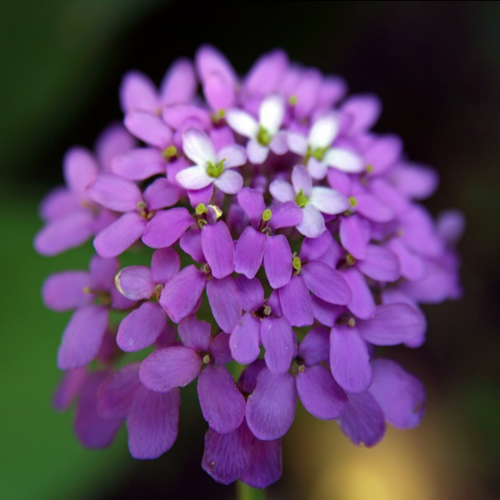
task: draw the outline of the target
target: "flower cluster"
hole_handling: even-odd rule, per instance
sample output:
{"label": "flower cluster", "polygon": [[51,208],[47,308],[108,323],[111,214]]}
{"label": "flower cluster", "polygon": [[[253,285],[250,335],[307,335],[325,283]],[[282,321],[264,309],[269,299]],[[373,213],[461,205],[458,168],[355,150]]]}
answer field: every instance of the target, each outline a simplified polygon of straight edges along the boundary
{"label": "flower cluster", "polygon": [[[112,126],[100,137],[94,154],[80,146],[69,150],[64,160],[65,186],[53,190],[42,203],[41,214],[45,224],[34,240],[39,253],[52,256],[92,239],[97,254],[90,261],[89,271],[66,271],[49,276],[42,290],[46,306],[57,311],[74,310],[58,351],[58,367],[65,372],[54,401],[61,410],[76,400],[76,434],[86,447],[106,447],[126,421],[131,456],[140,459],[154,459],[171,448],[177,437],[181,388],[196,380],[202,415],[208,424],[202,466],[216,481],[227,484],[237,479],[263,489],[281,476],[281,439],[292,425],[298,398],[313,417],[337,421],[342,431],[356,444],[373,446],[383,438],[387,423],[401,429],[416,427],[423,416],[425,395],[421,382],[393,361],[375,356],[378,346],[419,346],[425,341],[426,321],[418,303],[435,303],[459,296],[458,259],[452,246],[461,233],[462,216],[448,211],[436,222],[418,202],[432,194],[439,182],[433,169],[407,161],[398,136],[374,134],[370,129],[380,114],[380,102],[372,95],[345,96],[345,84],[341,79],[290,63],[284,51],[276,50],[262,56],[242,79],[222,54],[212,46],[202,46],[192,62],[183,58],[172,64],[158,90],[148,77],[136,70],[125,75],[119,92],[125,124]],[[124,353],[146,350],[143,361],[126,364]],[[127,250],[139,264],[120,269],[119,258]]]}

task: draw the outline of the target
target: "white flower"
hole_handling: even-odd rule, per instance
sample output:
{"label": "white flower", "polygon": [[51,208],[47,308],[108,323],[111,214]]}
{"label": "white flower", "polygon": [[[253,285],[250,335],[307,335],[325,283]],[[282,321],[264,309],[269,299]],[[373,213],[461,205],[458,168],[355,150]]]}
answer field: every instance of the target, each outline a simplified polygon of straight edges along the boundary
{"label": "white flower", "polygon": [[293,201],[302,209],[303,215],[303,219],[301,223],[296,226],[297,230],[305,236],[311,238],[315,238],[321,235],[326,229],[324,219],[321,213],[332,215],[342,213],[350,208],[349,202],[345,196],[335,190],[321,186],[313,187],[313,183],[312,178],[305,167],[298,165],[294,167],[292,174],[292,185],[285,181],[277,180],[273,181],[270,186],[271,195],[280,202]]}
{"label": "white flower", "polygon": [[246,112],[238,109],[231,109],[227,111],[226,118],[228,123],[231,128],[241,135],[250,139],[247,145],[247,151],[250,162],[257,164],[263,163],[266,159],[270,150],[279,155],[285,154],[288,150],[286,134],[279,131],[284,118],[285,106],[284,98],[278,94],[272,94],[264,99],[261,104],[259,111],[259,122],[252,116]]}
{"label": "white flower", "polygon": [[362,158],[353,152],[343,148],[332,148],[331,145],[338,135],[340,127],[340,120],[339,116],[333,113],[329,113],[316,120],[310,130],[308,138],[299,133],[293,132],[289,132],[287,135],[289,149],[297,154],[307,158],[307,165],[309,172],[314,179],[322,179],[326,176],[328,168],[332,167],[345,172],[352,173],[356,173],[361,172],[364,168]]}
{"label": "white flower", "polygon": [[243,186],[243,177],[232,168],[243,165],[246,161],[245,149],[237,145],[226,146],[216,153],[213,145],[206,133],[199,129],[191,128],[185,130],[182,137],[184,154],[196,164],[177,173],[176,180],[183,188],[191,190],[198,190],[206,187],[213,183],[222,191],[227,194],[237,194]]}

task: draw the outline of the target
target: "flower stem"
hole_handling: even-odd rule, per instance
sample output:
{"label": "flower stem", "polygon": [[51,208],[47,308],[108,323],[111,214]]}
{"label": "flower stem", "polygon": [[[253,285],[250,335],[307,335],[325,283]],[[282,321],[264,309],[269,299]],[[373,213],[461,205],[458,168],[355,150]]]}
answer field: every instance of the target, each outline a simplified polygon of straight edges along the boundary
{"label": "flower stem", "polygon": [[266,495],[265,494],[265,490],[253,488],[247,485],[240,481],[237,481],[237,500],[265,500]]}

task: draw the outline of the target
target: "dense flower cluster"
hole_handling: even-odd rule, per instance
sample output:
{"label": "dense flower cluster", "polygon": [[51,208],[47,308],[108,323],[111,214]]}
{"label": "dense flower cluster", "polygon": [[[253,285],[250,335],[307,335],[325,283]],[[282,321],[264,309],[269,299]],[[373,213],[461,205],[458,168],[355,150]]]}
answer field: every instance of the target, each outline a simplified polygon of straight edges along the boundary
{"label": "dense flower cluster", "polygon": [[[63,334],[57,366],[66,373],[55,397],[56,408],[65,409],[76,398],[76,434],[86,447],[107,447],[124,421],[127,425],[130,453],[137,459],[153,459],[168,451],[177,438],[181,388],[197,379],[199,402],[208,427],[202,466],[215,480],[227,484],[239,479],[254,487],[266,487],[281,476],[281,440],[292,424],[298,397],[308,412],[319,419],[336,420],[353,443],[373,446],[383,438],[387,422],[400,429],[416,427],[423,416],[425,395],[421,382],[392,360],[375,357],[376,346],[420,346],[425,340],[426,320],[417,303],[435,303],[459,296],[458,261],[452,246],[461,232],[462,218],[455,212],[445,213],[436,223],[418,201],[431,195],[439,182],[433,169],[406,161],[399,137],[370,132],[380,113],[379,100],[369,95],[346,97],[342,79],[323,75],[317,70],[291,64],[284,52],[278,49],[259,58],[245,78],[239,78],[226,58],[210,45],[198,50],[194,64],[183,58],[172,65],[158,89],[144,74],[133,70],[124,77],[119,94],[125,123],[107,129],[97,143],[95,154],[81,147],[71,148],[64,160],[65,186],[51,191],[40,207],[45,224],[34,240],[37,251],[52,256],[92,239],[96,252],[87,271],[68,271],[51,275],[43,286],[43,298],[49,309],[75,312]],[[143,361],[124,365],[124,353],[146,350]],[[138,264],[120,269],[118,257],[128,250]],[[122,320],[117,326],[111,320],[119,311]]]}

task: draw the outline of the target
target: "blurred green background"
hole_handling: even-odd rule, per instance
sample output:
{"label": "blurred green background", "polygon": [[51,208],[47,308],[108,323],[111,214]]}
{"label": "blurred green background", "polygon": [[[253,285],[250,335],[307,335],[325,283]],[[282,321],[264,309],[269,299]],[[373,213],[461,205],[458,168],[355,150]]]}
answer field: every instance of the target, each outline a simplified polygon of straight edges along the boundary
{"label": "blurred green background", "polygon": [[468,229],[462,242],[464,297],[461,301],[426,308],[429,323],[428,342],[420,350],[391,349],[391,355],[424,380],[428,391],[427,415],[420,429],[408,432],[390,431],[383,443],[371,450],[354,448],[332,422],[318,422],[299,409],[295,425],[284,441],[284,473],[282,481],[269,489],[269,499],[346,500],[495,500],[500,490],[500,306],[500,224],[500,2],[209,2],[144,0],[0,0],[0,170],[1,271],[0,428],[0,500],[29,499],[215,499],[234,498],[233,488],[216,485],[200,468],[205,425],[194,401],[194,387],[184,390],[179,439],[169,454],[154,462],[137,462],[128,456],[124,431],[109,451],[83,451],[72,433],[72,413],[58,414],[51,409],[52,393],[60,377],[55,365],[57,346],[69,316],[44,310],[39,291],[44,278],[52,271],[86,267],[91,245],[51,259],[37,256],[32,249],[33,234],[41,227],[36,210],[43,193],[61,181],[61,158],[73,143],[91,147],[100,130],[111,121],[120,119],[117,91],[122,74],[130,68],[141,69],[158,82],[167,67],[178,55],[192,57],[199,44],[210,41],[223,51],[242,74],[262,52],[281,45],[293,59],[345,77],[352,92],[374,92],[381,97],[385,109],[376,130],[401,134],[410,159],[436,166],[443,184],[427,205],[435,213],[447,207],[460,207],[467,215]]}

